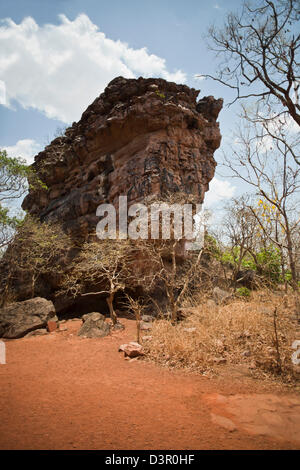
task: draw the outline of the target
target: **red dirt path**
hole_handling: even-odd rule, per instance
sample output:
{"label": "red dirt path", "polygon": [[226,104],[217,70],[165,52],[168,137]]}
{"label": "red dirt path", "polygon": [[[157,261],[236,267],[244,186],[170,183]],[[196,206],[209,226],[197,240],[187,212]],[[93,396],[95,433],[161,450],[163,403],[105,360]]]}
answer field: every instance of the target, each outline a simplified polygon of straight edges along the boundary
{"label": "red dirt path", "polygon": [[[54,332],[45,336],[25,338],[6,342],[7,365],[0,365],[0,449],[295,449],[300,448],[300,399],[292,394],[274,395],[274,390],[249,379],[209,379],[198,375],[164,369],[145,361],[126,361],[118,349],[119,344],[134,339],[135,323],[129,320],[122,320],[127,330],[102,339],[83,339],[76,336],[80,321],[67,321],[68,331]],[[261,422],[261,416],[266,416],[266,421]],[[255,411],[255,403],[259,404]]]}

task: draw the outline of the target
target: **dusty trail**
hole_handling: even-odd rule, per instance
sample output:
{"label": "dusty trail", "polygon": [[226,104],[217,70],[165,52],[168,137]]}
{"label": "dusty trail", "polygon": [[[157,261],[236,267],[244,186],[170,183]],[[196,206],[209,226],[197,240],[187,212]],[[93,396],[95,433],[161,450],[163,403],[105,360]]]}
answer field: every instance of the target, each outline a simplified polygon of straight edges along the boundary
{"label": "dusty trail", "polygon": [[292,394],[275,395],[272,389],[250,380],[227,379],[217,380],[180,372],[169,371],[143,361],[126,361],[117,351],[119,344],[134,339],[134,321],[122,320],[126,325],[125,331],[103,339],[83,339],[76,336],[80,321],[67,321],[68,330],[47,335],[6,342],[7,352],[7,365],[0,365],[0,449],[295,449],[300,448],[300,398]]}

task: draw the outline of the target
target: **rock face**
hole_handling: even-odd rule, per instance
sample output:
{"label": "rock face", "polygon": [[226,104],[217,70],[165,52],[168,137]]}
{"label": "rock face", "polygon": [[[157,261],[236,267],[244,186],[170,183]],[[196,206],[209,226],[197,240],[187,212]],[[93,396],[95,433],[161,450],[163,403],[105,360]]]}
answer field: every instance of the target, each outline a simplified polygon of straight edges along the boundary
{"label": "rock face", "polygon": [[42,298],[37,297],[32,299],[21,302],[15,302],[4,308],[0,309],[0,337],[11,339],[21,338],[31,331],[39,329],[46,328],[49,321],[57,322],[57,319],[54,306],[52,302]]}
{"label": "rock face", "polygon": [[[126,79],[119,77],[111,82],[104,91],[84,112],[79,122],[75,123],[36,156],[33,166],[38,176],[46,185],[48,189],[31,188],[22,205],[23,209],[36,216],[42,221],[59,222],[65,232],[75,239],[88,240],[90,234],[94,232],[100,219],[96,215],[97,207],[103,203],[111,203],[118,209],[119,196],[128,196],[128,205],[142,201],[147,195],[163,196],[167,193],[181,192],[191,195],[201,203],[213,177],[216,164],[213,157],[214,152],[220,145],[221,137],[217,120],[223,101],[209,96],[197,101],[198,91],[183,85],[179,85],[160,79]],[[106,306],[100,299],[84,297],[74,300],[69,296],[57,294],[60,281],[51,276],[46,279],[41,278],[36,288],[37,295],[53,299],[58,313],[73,311],[76,306],[76,313],[91,312]],[[14,280],[19,300],[27,299],[23,278]],[[78,255],[78,249],[71,250],[65,249],[71,261]]]}
{"label": "rock face", "polygon": [[216,120],[222,107],[223,100],[216,100],[211,96],[202,98],[197,104],[196,99],[199,92],[186,86],[168,82],[162,79],[126,79],[119,77],[110,82],[104,92],[84,112],[79,122],[74,124],[36,156],[33,166],[42,180],[46,183],[48,190],[30,191],[22,205],[24,209],[44,220],[63,221],[63,228],[74,237],[85,237],[94,230],[99,219],[96,215],[96,207],[102,203],[111,203],[117,206],[119,195],[128,195],[128,204],[141,201],[146,195],[180,191],[198,196],[199,202],[203,201],[204,195],[213,176],[216,164],[213,157],[214,151],[219,147],[221,138],[218,124]]}

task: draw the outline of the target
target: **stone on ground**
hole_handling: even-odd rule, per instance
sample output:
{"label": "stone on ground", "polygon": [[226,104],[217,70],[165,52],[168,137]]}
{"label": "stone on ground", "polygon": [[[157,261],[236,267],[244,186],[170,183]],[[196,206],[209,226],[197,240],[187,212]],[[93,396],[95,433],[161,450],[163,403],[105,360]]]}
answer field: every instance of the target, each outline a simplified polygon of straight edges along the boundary
{"label": "stone on ground", "polygon": [[142,356],[144,355],[143,348],[139,343],[135,342],[131,342],[124,344],[119,347],[119,351],[125,352],[124,353],[125,357],[133,358],[135,357]]}
{"label": "stone on ground", "polygon": [[53,303],[50,301],[40,297],[35,298],[19,302],[15,302],[1,309],[0,310],[0,337],[11,339],[21,338],[31,331],[39,329],[46,328],[49,321],[54,322],[58,321]]}
{"label": "stone on ground", "polygon": [[93,312],[88,314],[83,315],[82,319],[83,323],[77,335],[84,337],[89,338],[95,338],[107,336],[110,332],[110,326],[105,320],[105,316],[98,312]]}

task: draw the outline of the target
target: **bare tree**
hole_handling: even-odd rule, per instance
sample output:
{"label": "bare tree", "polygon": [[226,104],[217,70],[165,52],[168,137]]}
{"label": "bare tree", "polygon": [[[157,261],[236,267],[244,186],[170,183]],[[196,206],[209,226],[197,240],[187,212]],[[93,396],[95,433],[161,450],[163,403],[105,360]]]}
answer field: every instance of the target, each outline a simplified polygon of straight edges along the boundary
{"label": "bare tree", "polygon": [[236,288],[238,275],[241,270],[243,262],[248,254],[251,256],[258,266],[259,264],[256,257],[257,239],[257,223],[249,207],[249,197],[244,196],[240,198],[235,198],[227,205],[225,215],[223,219],[223,226],[222,235],[226,242],[226,248],[230,256],[232,267],[232,280],[235,288]]}
{"label": "bare tree", "polygon": [[57,275],[62,272],[61,262],[67,251],[72,245],[71,241],[68,236],[64,233],[58,224],[42,223],[33,217],[27,215],[24,220],[19,225],[13,239],[9,244],[1,263],[5,277],[2,281],[1,286],[1,303],[4,304],[9,296],[10,292],[14,290],[13,284],[15,280],[21,279],[24,275],[30,277],[30,296],[34,298],[37,280],[43,275]]}
{"label": "bare tree", "polygon": [[155,279],[159,281],[167,297],[170,311],[170,317],[173,323],[176,323],[178,319],[178,311],[191,285],[198,275],[198,271],[202,255],[203,249],[200,249],[196,252],[182,254],[182,240],[176,240],[160,240],[155,243],[151,241],[144,246],[144,252],[151,262],[154,273]]}
{"label": "bare tree", "polygon": [[75,259],[69,273],[65,278],[63,288],[67,293],[71,293],[74,297],[78,296],[105,295],[111,318],[114,326],[117,322],[117,316],[115,312],[113,303],[115,295],[118,291],[124,291],[130,276],[130,267],[132,263],[132,254],[127,240],[113,240],[107,239],[84,243],[79,257]]}
{"label": "bare tree", "polygon": [[258,99],[264,111],[264,116],[279,116],[283,113],[287,113],[300,126],[299,83],[299,55],[300,37],[298,27],[298,21],[300,17],[300,5],[299,0],[255,0],[251,2],[244,2],[240,11],[236,13],[231,13],[226,17],[223,28],[219,29],[213,26],[209,31],[210,47],[221,59],[216,75],[201,75],[217,81],[230,88],[235,92],[235,97],[231,104],[238,100],[253,97]]}
{"label": "bare tree", "polygon": [[203,246],[199,246],[197,250],[193,251],[187,250],[187,243],[189,243],[185,237],[184,230],[177,230],[184,218],[182,210],[184,204],[189,204],[192,209],[191,213],[195,215],[196,209],[197,197],[179,192],[174,193],[169,193],[159,197],[153,196],[146,200],[145,204],[151,204],[155,203],[162,208],[166,204],[168,208],[169,224],[164,225],[164,221],[157,219],[158,222],[159,232],[157,239],[147,240],[140,240],[140,248],[144,261],[150,268],[151,272],[150,274],[152,281],[151,286],[156,281],[161,287],[168,300],[170,315],[172,322],[176,323],[178,319],[178,311],[191,285],[198,275],[198,270],[203,250]]}
{"label": "bare tree", "polygon": [[292,277],[293,289],[298,290],[296,264],[296,254],[294,241],[294,235],[299,228],[300,221],[299,204],[300,178],[300,167],[290,163],[290,153],[288,145],[282,145],[276,140],[267,141],[258,137],[252,126],[247,126],[238,133],[231,157],[225,156],[225,166],[231,170],[231,176],[238,178],[246,183],[254,190],[254,194],[260,198],[262,206],[259,210],[248,205],[256,221],[264,234],[269,240],[280,248],[282,252],[286,250]]}
{"label": "bare tree", "polygon": [[137,342],[140,343],[140,336],[141,322],[142,316],[147,307],[148,306],[144,303],[144,299],[134,298],[127,294],[126,296],[127,300],[126,306],[130,308],[135,317],[136,322],[137,336]]}

